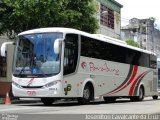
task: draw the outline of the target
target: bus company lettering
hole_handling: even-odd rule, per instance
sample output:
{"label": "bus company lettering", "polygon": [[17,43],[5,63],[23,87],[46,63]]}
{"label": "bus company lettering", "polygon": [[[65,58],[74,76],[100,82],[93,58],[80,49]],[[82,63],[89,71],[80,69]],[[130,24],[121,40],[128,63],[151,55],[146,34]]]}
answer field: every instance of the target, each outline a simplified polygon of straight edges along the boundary
{"label": "bus company lettering", "polygon": [[106,63],[102,66],[97,66],[92,62],[90,62],[89,64],[90,68],[90,72],[91,71],[95,72],[94,71],[106,72],[110,72],[114,74],[115,75],[119,75],[119,69],[111,68],[106,64],[108,63]]}

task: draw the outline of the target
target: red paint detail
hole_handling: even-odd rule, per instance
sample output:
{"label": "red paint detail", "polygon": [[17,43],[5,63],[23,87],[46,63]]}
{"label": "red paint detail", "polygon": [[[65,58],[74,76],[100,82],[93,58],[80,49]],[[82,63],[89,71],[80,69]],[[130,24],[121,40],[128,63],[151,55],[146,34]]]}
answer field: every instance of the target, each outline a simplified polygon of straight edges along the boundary
{"label": "red paint detail", "polygon": [[29,86],[33,83],[34,79],[33,77],[28,83],[27,87],[28,86]]}
{"label": "red paint detail", "polygon": [[136,75],[138,70],[138,66],[134,66],[134,68],[131,76],[126,85],[125,83],[122,87],[115,91],[111,93],[109,93],[109,95],[114,94],[118,92],[123,90],[124,89],[130,84],[131,84],[134,79]]}
{"label": "red paint detail", "polygon": [[133,83],[131,87],[129,92],[129,96],[132,96],[135,88],[135,86],[138,82],[148,71],[146,71],[144,72],[137,77]]}
{"label": "red paint detail", "polygon": [[136,75],[138,70],[138,66],[134,66],[134,69],[131,77],[127,84],[127,86],[132,82]]}
{"label": "red paint detail", "polygon": [[81,66],[84,70],[85,69],[87,65],[86,62],[83,61],[81,64]]}

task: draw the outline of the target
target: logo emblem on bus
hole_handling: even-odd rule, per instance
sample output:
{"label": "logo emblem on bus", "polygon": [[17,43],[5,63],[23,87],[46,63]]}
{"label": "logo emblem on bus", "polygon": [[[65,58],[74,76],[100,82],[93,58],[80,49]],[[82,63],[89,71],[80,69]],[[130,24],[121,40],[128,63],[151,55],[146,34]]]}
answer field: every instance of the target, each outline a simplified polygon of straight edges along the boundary
{"label": "logo emblem on bus", "polygon": [[86,70],[87,64],[86,62],[82,62],[81,65],[81,66],[84,70],[85,68]]}

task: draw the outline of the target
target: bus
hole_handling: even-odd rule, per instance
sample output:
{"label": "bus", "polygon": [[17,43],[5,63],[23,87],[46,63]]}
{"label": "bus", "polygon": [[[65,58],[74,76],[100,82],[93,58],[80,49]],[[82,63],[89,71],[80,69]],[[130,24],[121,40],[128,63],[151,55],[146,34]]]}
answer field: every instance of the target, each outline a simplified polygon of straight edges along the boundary
{"label": "bus", "polygon": [[107,102],[112,102],[120,98],[130,98],[131,101],[142,101],[146,96],[150,96],[154,99],[158,99],[157,84],[157,71],[156,67],[157,59],[154,53],[131,46],[130,46],[119,40],[109,37],[96,34],[92,34],[81,31],[75,29],[69,28],[51,27],[53,28],[42,28],[25,31],[17,35],[17,39],[15,44],[15,48],[13,64],[12,87],[13,94],[15,97],[40,98],[44,105],[50,105],[57,99],[77,99],[80,104],[88,104],[92,101],[96,99],[103,98]]}

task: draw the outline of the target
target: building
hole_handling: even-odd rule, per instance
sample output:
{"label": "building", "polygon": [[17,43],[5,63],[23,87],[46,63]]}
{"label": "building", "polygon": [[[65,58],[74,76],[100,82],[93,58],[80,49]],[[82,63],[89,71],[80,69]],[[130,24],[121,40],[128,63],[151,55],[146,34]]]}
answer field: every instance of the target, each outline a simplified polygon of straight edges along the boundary
{"label": "building", "polygon": [[158,58],[160,58],[160,30],[159,30],[155,28],[153,33],[154,43],[155,41],[154,46],[154,52],[157,53]]}
{"label": "building", "polygon": [[97,16],[99,20],[100,27],[98,31],[98,33],[108,36],[115,38],[120,39],[121,31],[120,32],[121,28],[121,9],[123,6],[114,0],[97,0],[97,7],[98,11]]}
{"label": "building", "polygon": [[152,18],[148,19],[143,19],[131,18],[133,19],[129,20],[129,24],[128,25],[121,28],[121,39],[124,40],[130,39],[134,40],[134,41],[139,43],[139,46],[143,49],[145,49],[156,53],[158,57],[159,55],[160,57],[160,31],[155,28],[154,25],[154,20]]}
{"label": "building", "polygon": [[[8,92],[10,92],[11,84],[12,76],[11,78],[12,72],[12,65],[13,51],[13,47],[11,46],[9,47],[7,47],[7,51],[8,51],[7,53],[7,57],[4,57],[0,56],[0,97],[2,96],[6,96],[4,95]],[[5,42],[11,41],[5,36],[0,36],[0,47],[2,43]]]}

